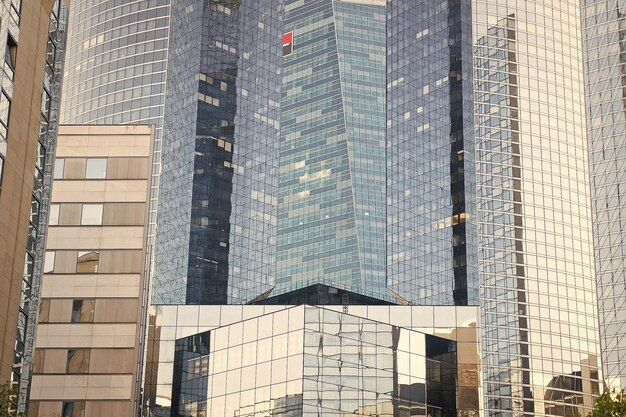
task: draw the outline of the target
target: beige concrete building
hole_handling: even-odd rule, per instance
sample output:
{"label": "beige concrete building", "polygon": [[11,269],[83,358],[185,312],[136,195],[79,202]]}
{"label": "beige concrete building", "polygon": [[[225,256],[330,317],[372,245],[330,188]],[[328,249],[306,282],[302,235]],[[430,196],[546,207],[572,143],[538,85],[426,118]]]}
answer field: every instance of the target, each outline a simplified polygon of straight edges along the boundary
{"label": "beige concrete building", "polygon": [[122,126],[61,126],[58,140],[41,297],[36,337],[28,416],[101,417],[133,416],[136,382],[140,366],[140,353],[143,348],[140,328],[142,306],[145,299],[146,241],[146,223],[151,151],[154,129],[149,126],[128,125]]}
{"label": "beige concrete building", "polygon": [[0,4],[0,56],[4,57],[0,64],[0,341],[0,384],[10,380],[15,389],[19,386],[31,334],[35,316],[31,313],[32,299],[38,295],[33,289],[38,281],[37,262],[42,263],[36,249],[43,248],[44,236],[40,226],[45,223],[50,178],[46,174],[46,167],[51,164],[55,141],[65,36],[65,1],[45,0],[28,1],[18,0],[3,0]]}

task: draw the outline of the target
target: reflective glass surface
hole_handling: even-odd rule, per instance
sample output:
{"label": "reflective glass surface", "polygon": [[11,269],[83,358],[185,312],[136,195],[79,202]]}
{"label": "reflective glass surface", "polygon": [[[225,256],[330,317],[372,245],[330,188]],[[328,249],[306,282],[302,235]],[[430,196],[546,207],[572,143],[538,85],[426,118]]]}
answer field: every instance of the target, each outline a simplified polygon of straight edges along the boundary
{"label": "reflective glass surface", "polygon": [[[148,356],[159,359],[158,366],[148,366],[148,382],[159,383],[147,386],[147,405],[155,415],[192,416],[279,416],[283,417],[318,416],[381,416],[392,417],[426,415],[447,417],[477,415],[479,411],[479,375],[476,319],[477,309],[443,311],[426,307],[400,307],[392,312],[389,307],[352,308],[336,311],[308,306],[291,307],[223,306],[165,306],[151,316]],[[408,318],[403,327],[391,316]],[[440,335],[436,336],[418,330],[430,323],[428,332]],[[445,323],[436,317],[450,315]],[[185,331],[178,326],[185,323]]]}
{"label": "reflective glass surface", "polygon": [[390,0],[387,4],[388,13],[387,30],[387,193],[388,206],[387,227],[388,285],[397,293],[414,304],[463,305],[478,303],[478,283],[476,257],[476,229],[472,98],[471,37],[470,3],[462,0],[441,1]]}
{"label": "reflective glass surface", "polygon": [[165,82],[169,28],[169,0],[132,0],[128,1],[108,0],[72,0],[69,19],[68,40],[63,87],[63,99],[61,122],[67,124],[151,124],[155,126],[155,135],[150,202],[149,233],[152,243],[155,231],[161,157],[161,144],[165,94]]}
{"label": "reflective glass surface", "polygon": [[624,241],[624,223],[626,219],[626,203],[621,196],[626,179],[626,96],[624,85],[626,74],[626,5],[622,2],[586,0],[582,2],[586,80],[587,84],[587,107],[592,201],[594,213],[594,229],[600,322],[603,348],[603,359],[605,378],[610,388],[626,389],[626,245]]}
{"label": "reflective glass surface", "polygon": [[384,126],[386,30],[385,3],[380,1],[341,3],[328,0],[303,2],[287,0],[285,4],[284,32],[294,34],[294,52],[284,60],[283,69],[279,188],[278,201],[278,254],[275,292],[279,293],[320,282],[383,298],[388,297],[385,285],[385,130]]}
{"label": "reflective glass surface", "polygon": [[[274,0],[236,2],[213,0],[180,2],[172,5],[172,19],[186,21],[184,26],[172,31],[167,103],[168,111],[165,118],[167,149],[163,161],[162,202],[159,209],[159,233],[157,240],[153,303],[203,304],[244,303],[272,288],[276,262],[276,221],[281,54],[281,4]],[[197,12],[190,15],[189,6]]]}
{"label": "reflective glass surface", "polygon": [[491,415],[533,414],[568,415],[574,413],[587,414],[599,389],[600,372],[595,283],[588,184],[579,2],[573,0],[496,2],[475,0],[473,4],[475,135],[477,172],[476,181],[478,223],[478,264],[480,273],[485,395],[485,410]]}

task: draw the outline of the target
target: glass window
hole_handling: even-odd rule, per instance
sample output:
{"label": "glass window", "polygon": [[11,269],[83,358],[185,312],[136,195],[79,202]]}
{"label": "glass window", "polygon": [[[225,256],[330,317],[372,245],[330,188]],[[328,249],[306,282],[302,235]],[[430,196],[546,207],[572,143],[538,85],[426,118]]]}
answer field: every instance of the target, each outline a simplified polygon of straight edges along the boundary
{"label": "glass window", "polygon": [[85,300],[81,299],[73,300],[72,308],[71,323],[80,323],[93,322],[95,301],[92,299]]}
{"label": "glass window", "polygon": [[38,142],[37,152],[36,163],[36,168],[41,171],[43,172],[45,165],[46,149],[42,143]]}
{"label": "glass window", "polygon": [[87,159],[86,166],[86,173],[85,178],[90,179],[102,179],[106,178],[107,159]]}
{"label": "glass window", "polygon": [[3,169],[4,163],[4,159],[0,154],[0,191],[2,187],[2,185]]}
{"label": "glass window", "polygon": [[74,402],[62,402],[62,413],[61,417],[84,417],[85,405],[84,401],[78,401]]}
{"label": "glass window", "polygon": [[55,256],[55,252],[53,251],[46,251],[45,255],[44,266],[44,273],[52,273],[54,268]]}
{"label": "glass window", "polygon": [[0,133],[6,138],[9,119],[10,109],[10,103],[11,103],[9,98],[3,90],[0,96]]}
{"label": "glass window", "polygon": [[44,88],[42,92],[41,112],[48,121],[49,119],[49,115],[51,107],[51,102],[52,100],[50,95]]}
{"label": "glass window", "polygon": [[53,179],[63,179],[64,169],[65,163],[65,159],[56,159],[55,161]]}
{"label": "glass window", "polygon": [[37,227],[39,223],[40,205],[39,201],[33,197],[31,201],[30,222],[33,226]]}
{"label": "glass window", "polygon": [[97,273],[99,268],[100,255],[99,251],[79,251],[77,260],[76,269],[76,273]]}
{"label": "glass window", "polygon": [[54,67],[55,63],[56,47],[53,42],[48,42],[47,45],[47,51],[46,58],[47,62],[50,66]]}
{"label": "glass window", "polygon": [[58,225],[59,220],[60,206],[59,204],[52,204],[50,205],[49,218],[49,222],[48,222],[50,226],[54,226]]}
{"label": "glass window", "polygon": [[82,207],[81,225],[102,225],[103,204],[84,204]]}
{"label": "glass window", "polygon": [[89,369],[90,357],[90,349],[69,349],[67,355],[66,369],[66,373],[70,374],[77,373],[88,373]]}
{"label": "glass window", "polygon": [[50,299],[43,299],[45,300],[41,300],[39,310],[38,317],[38,321],[41,322],[48,322],[49,320],[50,306]]}
{"label": "glass window", "polygon": [[17,48],[17,44],[13,38],[9,33],[7,39],[7,44],[5,52],[5,71],[11,80],[13,79],[13,72],[15,68]]}

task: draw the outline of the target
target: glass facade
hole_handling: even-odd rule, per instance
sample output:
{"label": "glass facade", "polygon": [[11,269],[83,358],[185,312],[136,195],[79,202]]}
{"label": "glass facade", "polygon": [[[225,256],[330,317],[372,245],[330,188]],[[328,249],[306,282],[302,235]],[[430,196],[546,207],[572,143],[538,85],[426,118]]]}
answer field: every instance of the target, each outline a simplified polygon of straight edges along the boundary
{"label": "glass facade", "polygon": [[165,94],[165,86],[169,29],[169,0],[77,0],[72,2],[69,19],[67,55],[66,54],[61,122],[65,124],[152,124],[156,126],[151,189],[150,216],[149,220],[151,244],[154,238],[161,162],[161,147]]}
{"label": "glass facade", "polygon": [[289,1],[285,2],[284,33],[293,33],[294,51],[284,59],[283,70],[279,188],[277,269],[275,292],[279,293],[321,282],[380,298],[388,297],[385,285],[385,114],[384,110],[385,98],[386,10],[384,1],[339,3],[331,0],[308,1]]}
{"label": "glass facade", "polygon": [[593,252],[584,109],[584,92],[579,2],[573,1],[546,2],[534,1],[499,3],[477,0],[473,2],[474,88],[477,211],[478,217],[478,260],[481,288],[481,315],[486,412],[490,414],[548,414],[567,415],[575,410],[585,415],[593,404],[593,396],[598,393],[601,378]]}
{"label": "glass facade", "polygon": [[626,280],[626,245],[623,241],[623,224],[626,219],[625,203],[621,195],[626,179],[626,117],[624,111],[626,104],[626,92],[624,85],[626,74],[626,6],[621,2],[599,1],[582,1],[587,101],[589,151],[596,259],[596,271],[598,287],[598,302],[601,330],[605,379],[610,388],[626,389]]}
{"label": "glass facade", "polygon": [[478,415],[481,392],[477,325],[478,309],[474,307],[409,307],[385,306],[324,308],[307,306],[164,306],[152,311],[148,355],[159,363],[148,363],[147,411],[153,415],[192,416],[233,415],[238,416],[389,416],[429,415],[450,417]]}
{"label": "glass facade", "polygon": [[456,0],[439,2],[406,0],[388,1],[387,42],[387,191],[388,208],[387,245],[387,284],[398,294],[413,304],[456,305],[478,304],[478,291],[474,163],[472,83],[471,6],[469,1]]}
{"label": "glass facade", "polygon": [[[227,375],[214,394],[211,351],[228,356],[234,347],[215,348],[213,340],[219,332],[191,324],[209,317],[197,312],[211,304],[292,303],[315,300],[346,304],[384,303],[480,307],[485,411],[491,415],[586,414],[599,390],[600,365],[584,103],[581,8],[576,0],[447,0],[180,0],[169,6],[160,0],[136,2],[77,1],[72,10],[74,31],[69,51],[66,122],[149,122],[158,125],[154,172],[159,201],[151,302],[155,311],[181,308],[172,328],[152,321],[153,340],[168,340],[167,350],[149,352],[145,391],[153,413],[172,406],[201,415],[201,410],[225,410],[247,416],[250,399]],[[589,1],[584,10],[589,74],[591,150],[596,188],[597,241],[601,291],[620,282],[619,235],[608,231],[619,205],[619,135],[619,118],[606,121],[621,98],[602,94],[608,82],[621,83],[621,54],[599,49],[602,42],[621,51],[621,13]],[[298,389],[287,392],[289,365],[273,387],[259,397],[286,416],[306,412],[307,406],[324,408],[325,398],[307,398],[306,376]],[[616,336],[623,324],[623,296],[605,296],[602,310],[608,366],[621,355]],[[330,408],[345,415],[371,407],[365,403],[350,403],[350,410],[342,409],[340,398]],[[614,75],[596,70],[605,57],[615,60]],[[605,17],[611,37],[595,32]],[[306,340],[294,355],[306,361]],[[243,381],[241,368],[233,367],[233,380]],[[170,320],[156,312],[151,320]],[[276,360],[289,361],[290,350]],[[194,360],[200,371],[187,370]]]}
{"label": "glass facade", "polygon": [[185,22],[184,27],[172,31],[165,128],[168,151],[164,153],[161,193],[163,197],[159,210],[156,263],[152,300],[154,304],[204,304],[245,303],[272,288],[276,266],[276,222],[281,56],[280,3],[273,0],[247,2],[214,0],[179,2],[172,5],[172,19]]}

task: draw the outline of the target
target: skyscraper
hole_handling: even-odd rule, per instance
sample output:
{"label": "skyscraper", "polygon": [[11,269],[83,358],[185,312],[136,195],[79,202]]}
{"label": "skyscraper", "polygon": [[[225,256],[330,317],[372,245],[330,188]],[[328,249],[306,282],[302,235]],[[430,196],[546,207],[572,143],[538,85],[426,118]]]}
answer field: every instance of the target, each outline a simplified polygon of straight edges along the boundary
{"label": "skyscraper", "polygon": [[594,229],[598,291],[598,303],[600,318],[605,379],[611,388],[626,389],[626,260],[624,236],[625,203],[622,196],[626,173],[626,118],[624,113],[626,93],[624,86],[626,74],[626,11],[620,2],[584,1],[583,6],[585,65],[587,80],[587,103],[589,151],[594,218]]}
{"label": "skyscraper", "polygon": [[[144,402],[153,413],[169,412],[181,390],[181,364],[172,351],[192,360],[212,354],[213,339],[226,332],[218,330],[275,312],[266,305],[313,304],[432,306],[463,309],[479,306],[483,387],[480,408],[492,415],[586,414],[601,381],[585,120],[581,15],[578,1],[394,0],[181,0],[170,4],[164,111],[160,176],[149,343],[160,348],[149,351]],[[355,316],[394,326],[390,314],[373,317],[367,309]],[[75,47],[97,51],[100,40],[82,37]],[[204,397],[210,394],[202,359],[197,363]],[[85,19],[97,19],[99,7],[84,5]],[[121,115],[141,109],[139,101],[121,105]],[[89,99],[107,104],[103,89]],[[294,398],[286,396],[280,404],[291,404]],[[349,307],[339,322],[352,315]],[[221,319],[206,322],[218,312]],[[78,88],[75,106],[81,106]],[[225,304],[258,304],[240,307]]]}
{"label": "skyscraper", "polygon": [[39,278],[41,274],[54,150],[58,117],[58,109],[65,37],[66,11],[62,1],[45,0],[34,2],[11,0],[0,5],[0,51],[4,58],[0,75],[0,263],[0,333],[3,343],[0,349],[0,382],[10,381],[14,388],[20,388],[22,401],[26,398],[28,371],[37,306]]}
{"label": "skyscraper", "polygon": [[126,1],[106,0],[91,1],[85,0],[75,0],[70,9],[67,54],[61,122],[67,124],[152,124],[156,127],[152,173],[149,230],[150,239],[154,239],[154,225],[156,221],[156,202],[158,198],[163,111],[169,27],[169,0],[130,0]]}

